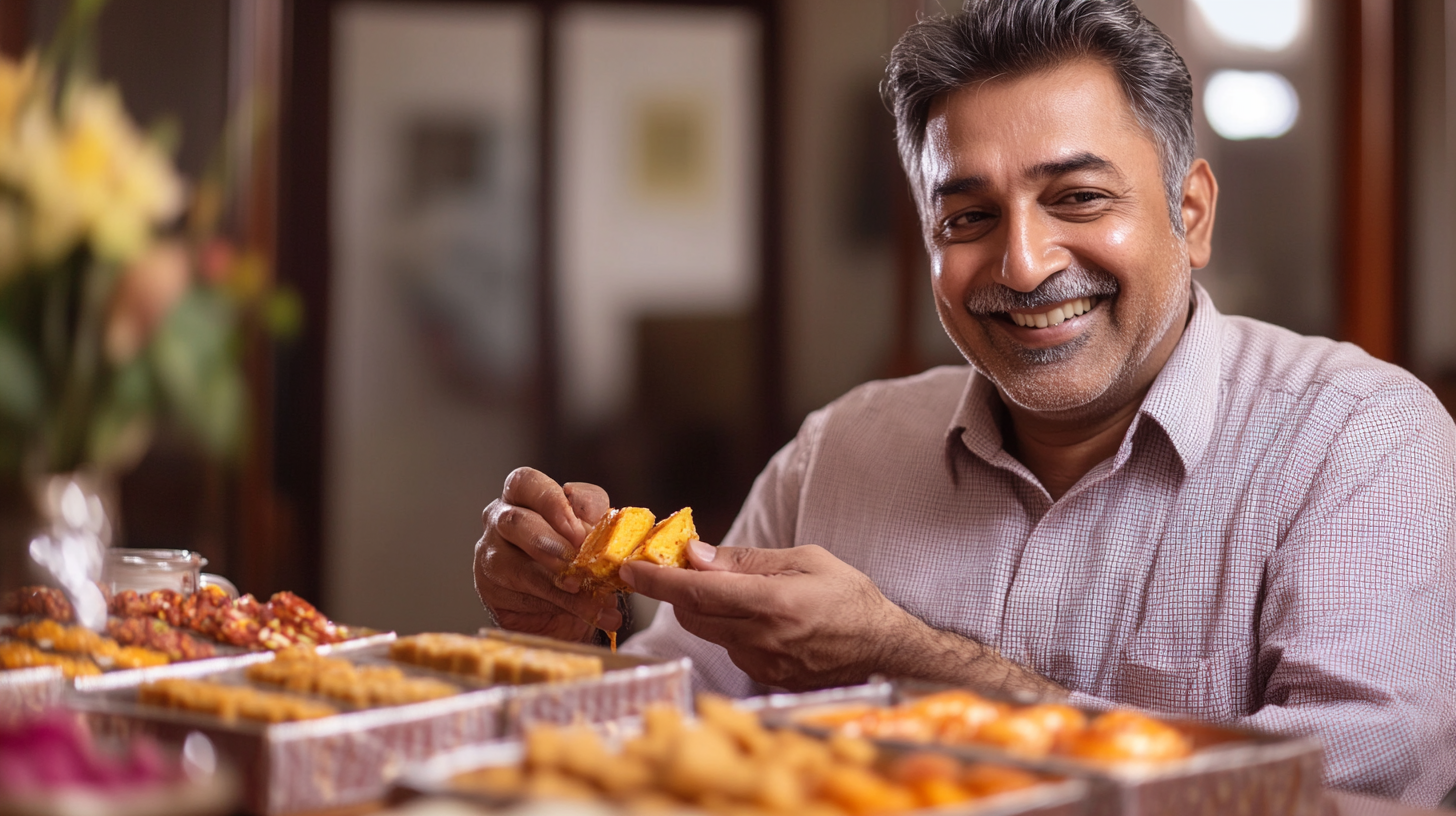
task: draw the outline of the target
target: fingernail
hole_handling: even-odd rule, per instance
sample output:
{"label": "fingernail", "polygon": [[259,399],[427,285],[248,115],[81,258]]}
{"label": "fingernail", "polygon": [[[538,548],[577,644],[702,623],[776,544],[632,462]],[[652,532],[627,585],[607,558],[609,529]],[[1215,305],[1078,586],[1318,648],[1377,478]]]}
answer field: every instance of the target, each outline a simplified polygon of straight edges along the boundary
{"label": "fingernail", "polygon": [[619,629],[622,623],[622,616],[617,610],[603,610],[598,612],[593,621],[593,627],[606,631],[615,631]]}
{"label": "fingernail", "polygon": [[575,594],[579,591],[582,583],[582,577],[574,575],[570,575],[564,577],[559,580],[558,585],[564,591]]}
{"label": "fingernail", "polygon": [[703,542],[695,538],[688,543],[693,555],[700,561],[705,562],[710,562],[715,559],[717,551],[716,547]]}

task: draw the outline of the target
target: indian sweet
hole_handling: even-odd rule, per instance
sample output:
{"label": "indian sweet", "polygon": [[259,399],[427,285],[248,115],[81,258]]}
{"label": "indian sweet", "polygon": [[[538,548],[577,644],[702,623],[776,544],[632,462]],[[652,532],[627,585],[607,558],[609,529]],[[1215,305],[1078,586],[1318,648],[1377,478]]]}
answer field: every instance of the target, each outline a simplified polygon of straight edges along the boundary
{"label": "indian sweet", "polygon": [[445,633],[427,633],[398,639],[390,645],[389,655],[392,659],[441,671],[468,675],[491,683],[514,684],[569,681],[600,677],[604,671],[601,657],[543,649],[530,648],[498,640]]}
{"label": "indian sweet", "polygon": [[168,678],[141,685],[138,691],[138,701],[143,704],[159,706],[214,716],[229,722],[241,719],[270,723],[276,723],[324,718],[339,713],[333,706],[295,695],[262,691],[246,686],[179,678]]}
{"label": "indian sweet", "polygon": [[659,522],[649,509],[637,507],[626,507],[611,510],[592,528],[565,574],[582,576],[584,586],[601,591],[632,591],[618,576],[621,566],[628,561],[641,560],[665,566],[686,567],[688,563],[686,552],[688,544],[697,535],[690,508],[683,508]]}
{"label": "indian sweet", "polygon": [[697,807],[712,813],[887,814],[955,804],[1037,785],[1044,780],[1024,771],[987,764],[967,765],[949,756],[920,751],[897,757],[883,756],[871,742],[837,733],[822,739],[791,729],[767,729],[755,714],[738,709],[725,699],[703,694],[698,699],[698,721],[690,722],[675,708],[658,704],[644,712],[643,732],[613,752],[590,726],[538,726],[527,733],[523,763],[484,769],[456,776],[452,783],[459,790],[480,790],[499,797],[606,800],[619,804],[626,812],[644,812]]}
{"label": "indian sweet", "polygon": [[387,666],[358,666],[346,660],[321,656],[308,647],[295,647],[279,651],[273,661],[251,665],[244,673],[248,680],[282,687],[290,691],[318,694],[361,708],[395,706],[448,697],[460,693],[460,688],[435,679],[406,677],[398,668]]}
{"label": "indian sweet", "polygon": [[1054,754],[1101,762],[1154,762],[1182,758],[1192,753],[1192,741],[1175,726],[1131,710],[1114,710],[1089,719],[1081,710],[1064,704],[1050,703],[1020,706],[991,701],[966,690],[951,690],[928,695],[894,706],[851,706],[804,715],[799,722],[850,736],[926,743],[991,745],[1018,756],[1036,758]]}

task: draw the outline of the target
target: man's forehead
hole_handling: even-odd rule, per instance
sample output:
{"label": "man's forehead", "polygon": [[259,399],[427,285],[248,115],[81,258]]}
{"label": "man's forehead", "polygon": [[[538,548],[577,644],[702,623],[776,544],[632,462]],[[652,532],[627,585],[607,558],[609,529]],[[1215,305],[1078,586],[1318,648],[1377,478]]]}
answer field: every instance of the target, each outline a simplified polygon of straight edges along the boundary
{"label": "man's forehead", "polygon": [[979,81],[937,98],[929,110],[923,159],[926,179],[932,189],[947,179],[1012,175],[1033,180],[1081,170],[1119,172],[1129,153],[1156,149],[1152,134],[1140,124],[1110,67],[1090,59],[1064,63],[1028,75]]}

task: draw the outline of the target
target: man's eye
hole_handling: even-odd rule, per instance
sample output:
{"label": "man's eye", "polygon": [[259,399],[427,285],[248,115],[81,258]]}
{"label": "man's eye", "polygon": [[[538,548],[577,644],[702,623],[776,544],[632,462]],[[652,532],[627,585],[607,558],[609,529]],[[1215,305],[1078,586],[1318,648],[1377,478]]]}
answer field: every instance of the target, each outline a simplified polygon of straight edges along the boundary
{"label": "man's eye", "polygon": [[979,212],[968,212],[955,216],[946,223],[948,227],[953,228],[971,226],[990,218],[989,213]]}
{"label": "man's eye", "polygon": [[1095,202],[1107,197],[1100,193],[1092,191],[1078,191],[1067,196],[1071,203],[1080,204],[1086,204]]}

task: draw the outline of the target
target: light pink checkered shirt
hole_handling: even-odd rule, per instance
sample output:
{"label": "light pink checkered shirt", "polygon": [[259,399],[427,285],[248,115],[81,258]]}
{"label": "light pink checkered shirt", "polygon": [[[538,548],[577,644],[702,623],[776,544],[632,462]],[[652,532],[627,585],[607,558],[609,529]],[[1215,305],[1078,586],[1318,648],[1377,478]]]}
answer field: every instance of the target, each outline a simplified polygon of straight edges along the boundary
{"label": "light pink checkered shirt", "polygon": [[[1192,320],[1113,458],[1098,465],[1057,502],[1001,444],[998,397],[989,382],[967,368],[940,368],[913,378],[865,384],[812,416],[760,476],[724,545],[775,548],[817,543],[870,576],[889,599],[933,625],[985,643],[1076,692],[1109,701],[1323,739],[1329,785],[1432,805],[1456,782],[1456,578],[1456,427],[1430,391],[1405,371],[1372,359],[1357,348],[1218,313],[1206,293],[1195,285]],[[698,686],[742,697],[762,691],[716,647],[683,631],[665,605],[650,629],[631,640],[628,651],[693,657]]]}

